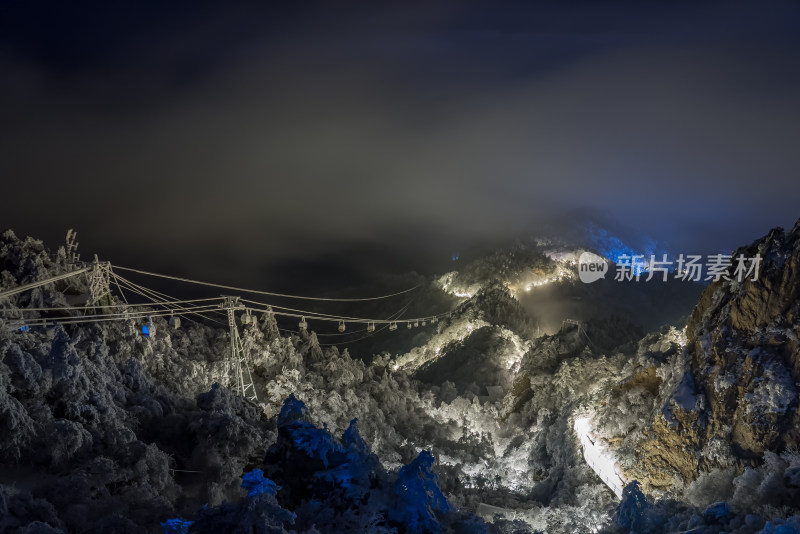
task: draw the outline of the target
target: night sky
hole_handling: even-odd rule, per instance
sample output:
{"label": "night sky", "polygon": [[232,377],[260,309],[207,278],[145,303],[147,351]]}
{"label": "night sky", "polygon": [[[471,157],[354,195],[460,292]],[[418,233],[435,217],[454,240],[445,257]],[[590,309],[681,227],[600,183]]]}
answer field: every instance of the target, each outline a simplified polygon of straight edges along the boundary
{"label": "night sky", "polygon": [[368,269],[439,269],[455,249],[537,233],[544,224],[567,231],[590,221],[666,243],[676,253],[728,249],[748,242],[775,226],[791,226],[800,214],[800,2],[565,2],[380,2],[292,3],[280,8],[269,3],[197,2],[186,4],[1,0],[0,9],[0,225],[59,245],[67,228],[77,228],[82,251],[125,264],[274,289],[281,273]]}

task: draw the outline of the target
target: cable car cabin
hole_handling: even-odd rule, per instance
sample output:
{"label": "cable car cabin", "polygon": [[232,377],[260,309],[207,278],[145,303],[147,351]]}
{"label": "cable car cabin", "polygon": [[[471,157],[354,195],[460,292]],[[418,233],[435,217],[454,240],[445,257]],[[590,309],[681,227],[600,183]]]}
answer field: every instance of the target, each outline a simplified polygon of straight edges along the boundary
{"label": "cable car cabin", "polygon": [[298,325],[301,330],[307,330],[308,325],[304,317],[301,317],[301,319]]}
{"label": "cable car cabin", "polygon": [[370,333],[375,332],[375,323],[373,322],[369,322],[367,328],[367,332]]}
{"label": "cable car cabin", "polygon": [[174,317],[174,316],[169,319],[168,323],[173,329],[177,329],[180,328],[181,324],[181,318],[179,317]]}
{"label": "cable car cabin", "polygon": [[412,326],[411,322],[408,322],[407,324],[407,328],[410,329],[412,328]]}
{"label": "cable car cabin", "polygon": [[421,323],[421,326],[424,326],[422,327],[426,326],[426,322],[424,319]]}
{"label": "cable car cabin", "polygon": [[339,333],[340,332],[344,332],[346,328],[344,321],[340,321],[338,328]]}
{"label": "cable car cabin", "polygon": [[246,313],[242,315],[240,319],[242,324],[244,325],[248,325],[255,324],[256,321],[254,316],[252,315],[248,312],[246,312]]}
{"label": "cable car cabin", "polygon": [[414,322],[414,327],[419,327],[419,322],[417,321]]}
{"label": "cable car cabin", "polygon": [[156,329],[152,322],[151,316],[147,316],[147,321],[142,327],[142,332],[145,337],[149,338],[154,337]]}
{"label": "cable car cabin", "polygon": [[395,322],[391,322],[389,326],[389,331],[393,331],[397,330],[397,323]]}

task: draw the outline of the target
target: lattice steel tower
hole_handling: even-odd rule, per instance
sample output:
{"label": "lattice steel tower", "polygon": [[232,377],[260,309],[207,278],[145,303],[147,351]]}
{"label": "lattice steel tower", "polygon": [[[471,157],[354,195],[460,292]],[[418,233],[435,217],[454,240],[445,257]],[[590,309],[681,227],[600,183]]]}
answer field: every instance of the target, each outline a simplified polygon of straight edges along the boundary
{"label": "lattice steel tower", "polygon": [[96,254],[91,269],[87,274],[88,278],[89,299],[86,305],[91,306],[96,304],[100,304],[101,300],[110,295],[110,290],[111,266],[109,262],[100,262]]}
{"label": "lattice steel tower", "polygon": [[248,356],[243,346],[236,324],[235,311],[245,309],[239,297],[223,296],[225,300],[219,307],[227,310],[228,322],[230,333],[230,352],[226,364],[226,373],[229,387],[236,393],[251,401],[258,401]]}

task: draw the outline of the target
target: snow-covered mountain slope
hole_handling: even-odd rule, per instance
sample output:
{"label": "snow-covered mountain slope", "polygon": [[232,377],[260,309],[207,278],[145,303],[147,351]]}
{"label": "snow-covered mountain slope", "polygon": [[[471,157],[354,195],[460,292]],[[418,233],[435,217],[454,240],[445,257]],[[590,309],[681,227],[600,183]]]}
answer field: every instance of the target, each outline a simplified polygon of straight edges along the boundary
{"label": "snow-covered mountain slope", "polygon": [[[496,478],[485,470],[485,458],[493,458],[496,452],[484,429],[496,428],[496,412],[488,403],[482,405],[476,396],[456,396],[442,403],[403,372],[394,371],[391,357],[378,357],[368,364],[334,348],[321,348],[314,332],[281,338],[271,316],[243,328],[243,336],[254,363],[255,382],[261,402],[254,405],[213,384],[222,381],[228,345],[226,330],[190,322],[173,331],[163,319],[153,318],[157,334],[144,338],[137,319],[19,330],[16,326],[22,307],[29,319],[41,313],[30,309],[64,304],[59,288],[45,286],[32,298],[16,298],[4,302],[4,317],[15,317],[0,324],[0,408],[6,433],[0,443],[0,461],[4,494],[3,527],[13,529],[38,521],[66,531],[104,530],[157,531],[161,522],[179,515],[200,520],[196,512],[204,504],[214,507],[243,499],[242,476],[258,466],[267,472],[271,464],[264,461],[266,451],[276,439],[276,417],[285,399],[292,393],[308,405],[313,422],[340,436],[358,416],[361,433],[382,462],[392,470],[414,461],[424,447],[433,450],[438,458],[439,484],[450,502],[448,509],[476,510],[478,493],[486,493],[485,481]],[[7,288],[51,276],[61,268],[37,241],[3,234],[1,263]],[[306,531],[320,510],[308,506],[315,497],[309,495],[303,503],[292,502],[292,511]],[[382,528],[403,530],[402,520],[376,508],[370,516],[376,533]],[[345,508],[329,507],[326,531],[336,532]],[[87,289],[79,279],[73,292],[80,294]],[[66,310],[63,319],[84,313]],[[435,520],[449,521],[444,513]]]}
{"label": "snow-covered mountain slope", "polygon": [[[567,243],[540,239],[523,242],[495,250],[462,266],[459,270],[447,273],[438,278],[437,283],[446,293],[468,299],[493,285],[501,285],[507,288],[510,294],[532,318],[540,333],[554,334],[560,329],[565,319],[584,321],[600,320],[612,316],[617,316],[648,331],[656,330],[662,326],[681,322],[697,301],[704,288],[702,284],[676,280],[671,276],[668,281],[631,281],[619,282],[614,280],[615,264],[611,263],[609,276],[590,284],[581,283],[578,276],[578,259],[583,251],[598,252]],[[616,258],[608,258],[612,263]]]}
{"label": "snow-covered mountain slope", "polygon": [[[145,339],[136,320],[17,330],[20,308],[65,306],[88,290],[81,280],[41,288],[0,303],[0,425],[9,430],[0,439],[0,525],[12,531],[195,531],[275,528],[277,532],[437,532],[674,532],[702,526],[708,532],[770,532],[767,518],[791,524],[797,459],[783,442],[765,442],[765,457],[737,457],[723,431],[713,436],[692,430],[708,428],[707,363],[699,351],[740,351],[791,349],[784,341],[795,329],[795,301],[778,299],[769,323],[729,342],[708,332],[731,333],[730,317],[744,317],[733,304],[794,287],[783,266],[792,264],[797,231],[775,240],[770,290],[710,286],[695,313],[687,331],[681,321],[646,335],[634,319],[663,299],[682,301],[693,289],[633,286],[620,292],[558,276],[528,292],[517,287],[537,264],[543,277],[571,268],[571,257],[528,252],[497,277],[476,268],[471,278],[488,277],[445,318],[432,326],[404,331],[400,350],[372,355],[322,346],[314,332],[282,336],[272,315],[240,328],[252,362],[259,403],[248,402],[215,383],[224,381],[228,331],[215,325],[187,322],[176,331],[155,317],[156,336]],[[41,280],[70,268],[63,254],[49,255],[40,242],[4,233],[0,239],[0,270],[4,288]],[[752,367],[761,378],[736,387],[751,405],[740,413],[757,418],[763,406],[778,406],[791,423],[797,404],[770,385],[792,390],[775,364]],[[547,331],[525,303],[526,295],[536,298],[541,288],[554,288],[556,297],[591,308],[582,318]],[[621,504],[603,479],[606,467],[626,483]],[[664,315],[676,318],[689,312],[676,305]],[[718,500],[730,500],[729,509],[705,507]],[[501,253],[485,260],[489,266],[505,260]],[[775,344],[763,335],[780,331]],[[791,434],[788,428],[778,431],[785,441]],[[760,308],[756,300],[741,310]],[[652,499],[666,493],[675,500]],[[768,509],[770,501],[786,509]]]}
{"label": "snow-covered mountain slope", "polygon": [[[798,513],[800,500],[798,437],[798,392],[800,352],[796,338],[800,330],[797,296],[800,292],[800,222],[789,233],[779,229],[735,252],[733,257],[762,255],[763,263],[759,277],[742,281],[720,279],[707,287],[683,333],[646,337],[639,345],[635,366],[596,408],[596,419],[602,434],[614,450],[626,479],[639,479],[645,492],[679,498],[701,507],[717,501],[728,501],[735,511],[747,511],[755,517],[771,516],[787,519]],[[745,528],[742,522],[729,529]]]}

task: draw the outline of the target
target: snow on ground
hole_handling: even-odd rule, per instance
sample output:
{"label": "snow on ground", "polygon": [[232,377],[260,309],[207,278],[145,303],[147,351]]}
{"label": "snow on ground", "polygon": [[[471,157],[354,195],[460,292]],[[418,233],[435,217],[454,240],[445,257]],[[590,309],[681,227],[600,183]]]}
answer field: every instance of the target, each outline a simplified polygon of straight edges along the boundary
{"label": "snow on ground", "polygon": [[613,454],[608,448],[606,443],[595,434],[594,427],[591,416],[587,415],[579,415],[575,419],[573,427],[579,438],[583,452],[584,459],[600,478],[614,493],[621,500],[625,482],[620,473],[619,465]]}

